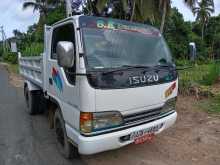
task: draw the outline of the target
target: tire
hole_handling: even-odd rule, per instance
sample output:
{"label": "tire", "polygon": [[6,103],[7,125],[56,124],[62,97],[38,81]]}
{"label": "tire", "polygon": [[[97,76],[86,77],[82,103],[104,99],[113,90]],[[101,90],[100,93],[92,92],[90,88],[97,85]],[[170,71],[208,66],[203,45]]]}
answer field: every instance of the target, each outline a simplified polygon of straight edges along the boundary
{"label": "tire", "polygon": [[28,114],[33,115],[37,114],[38,112],[39,114],[39,102],[40,104],[39,99],[40,101],[39,96],[39,92],[37,91],[30,91],[29,92],[28,87],[25,87],[24,91],[25,99],[27,107],[27,110]]}
{"label": "tire", "polygon": [[46,111],[47,107],[47,101],[42,92],[39,92],[39,105],[38,109],[39,107],[38,112],[40,114],[42,114]]}
{"label": "tire", "polygon": [[77,158],[79,157],[78,149],[69,142],[68,139],[65,127],[65,123],[61,114],[61,111],[58,109],[56,109],[54,117],[54,126],[56,135],[56,139],[57,145],[59,151],[64,157],[68,159]]}

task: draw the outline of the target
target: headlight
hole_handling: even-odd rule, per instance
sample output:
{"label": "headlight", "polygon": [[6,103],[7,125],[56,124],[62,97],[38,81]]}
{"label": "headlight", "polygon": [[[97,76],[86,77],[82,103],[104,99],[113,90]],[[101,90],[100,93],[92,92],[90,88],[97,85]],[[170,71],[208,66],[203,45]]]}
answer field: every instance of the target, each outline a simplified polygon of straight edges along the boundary
{"label": "headlight", "polygon": [[162,114],[175,110],[176,104],[176,102],[177,98],[175,97],[176,98],[172,98],[166,101],[165,105],[163,107],[161,113],[162,111]]}
{"label": "headlight", "polygon": [[83,133],[89,133],[102,130],[105,129],[116,127],[122,124],[123,122],[122,116],[119,112],[115,111],[111,112],[99,112],[95,113],[87,112],[81,112],[80,115],[80,131]]}

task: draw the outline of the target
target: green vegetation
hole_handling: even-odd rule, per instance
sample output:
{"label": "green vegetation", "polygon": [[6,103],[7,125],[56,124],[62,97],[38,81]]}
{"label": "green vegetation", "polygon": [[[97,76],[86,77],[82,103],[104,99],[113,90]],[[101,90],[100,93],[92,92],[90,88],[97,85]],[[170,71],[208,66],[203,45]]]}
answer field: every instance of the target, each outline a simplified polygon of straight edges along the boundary
{"label": "green vegetation", "polygon": [[214,11],[214,2],[210,0],[203,0],[199,2],[198,3],[198,7],[194,7],[193,9],[193,13],[197,16],[196,19],[197,21],[201,23],[202,27],[201,26],[202,30],[201,28],[202,36],[202,40],[204,40],[204,34],[205,26],[206,26],[211,15]]}
{"label": "green vegetation", "polygon": [[34,43],[35,42],[31,43],[30,44],[30,45],[24,48],[25,49],[21,51],[22,55],[27,56],[36,56],[40,55],[43,51],[43,43],[36,43],[38,42]]}
{"label": "green vegetation", "polygon": [[214,84],[217,80],[220,75],[220,65],[217,63],[213,63],[209,65],[208,72],[206,75],[204,75],[201,81],[202,86],[203,85],[210,86]]}
{"label": "green vegetation", "polygon": [[[98,0],[90,1],[84,1],[83,9],[83,13],[86,14],[130,20],[137,22],[150,24],[160,29],[163,33],[169,45],[175,59],[182,60],[186,60],[189,58],[188,47],[189,42],[196,42],[199,61],[207,61],[207,59],[213,59],[220,58],[220,16],[214,17],[210,17],[210,14],[213,10],[214,4],[212,0],[202,0],[200,3],[196,0],[186,0],[184,1],[192,10],[196,14],[197,18],[196,22],[185,22],[181,13],[175,8],[171,8],[171,0],[151,0],[147,1],[137,0],[126,0],[128,1],[117,0],[113,1],[107,0],[100,1]],[[29,27],[27,33],[22,33],[15,29],[15,38],[17,38],[19,51],[28,56],[39,55],[43,50],[42,44],[43,42],[44,23],[50,25],[64,18],[65,16],[65,5],[63,1],[59,0],[54,1],[50,0],[36,0],[35,2],[27,1],[24,4],[24,10],[30,7],[35,11],[39,11],[40,17],[38,24]],[[107,12],[110,7],[112,12]],[[195,7],[197,3],[197,7]]]}
{"label": "green vegetation", "polygon": [[195,65],[191,65],[189,69],[181,70],[179,72],[179,89],[181,93],[185,94],[189,92],[190,88],[204,86],[202,87],[207,86],[207,87],[213,85],[217,80],[220,74],[220,67],[219,63],[215,62],[210,62],[209,64]]}
{"label": "green vegetation", "polygon": [[16,53],[6,52],[3,54],[3,60],[7,62],[10,62],[12,64],[16,64],[17,62],[17,54]]}
{"label": "green vegetation", "polygon": [[220,94],[219,96],[213,97],[211,97],[207,99],[200,100],[197,105],[198,106],[202,109],[209,113],[214,114],[220,114]]}
{"label": "green vegetation", "polygon": [[213,86],[218,80],[220,76],[220,66],[219,62],[216,62],[210,61],[205,64],[199,64],[201,65],[195,64],[190,64],[190,63],[186,61],[182,61],[178,63],[182,63],[180,64],[185,65],[191,66],[187,69],[179,71],[179,92],[184,95],[195,95],[199,100],[195,104],[201,109],[208,112],[209,113],[215,113],[213,114],[219,113],[220,115],[220,93],[219,89],[215,90],[213,90]]}

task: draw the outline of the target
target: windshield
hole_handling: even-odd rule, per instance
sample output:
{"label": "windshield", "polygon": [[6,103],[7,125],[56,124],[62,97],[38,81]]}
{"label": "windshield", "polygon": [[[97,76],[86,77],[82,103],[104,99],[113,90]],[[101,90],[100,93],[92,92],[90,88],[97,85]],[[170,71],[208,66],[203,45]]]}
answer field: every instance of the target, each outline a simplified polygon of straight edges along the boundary
{"label": "windshield", "polygon": [[171,57],[170,52],[162,36],[158,33],[152,34],[135,31],[128,30],[108,29],[103,28],[103,29],[83,27],[83,36],[85,51],[87,62],[89,69],[115,68],[126,66],[154,66],[162,64],[170,64],[172,61]]}

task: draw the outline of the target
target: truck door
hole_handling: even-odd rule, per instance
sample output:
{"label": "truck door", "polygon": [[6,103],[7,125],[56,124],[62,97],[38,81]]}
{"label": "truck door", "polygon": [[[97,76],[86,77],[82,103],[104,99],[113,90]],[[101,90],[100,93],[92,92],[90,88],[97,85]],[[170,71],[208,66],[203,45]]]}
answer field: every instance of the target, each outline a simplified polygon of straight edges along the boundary
{"label": "truck door", "polygon": [[76,45],[75,32],[74,26],[73,22],[65,22],[65,23],[54,27],[53,29],[51,41],[51,50],[50,54],[48,58],[48,63],[47,67],[48,73],[48,87],[47,91],[49,95],[53,97],[59,102],[60,106],[65,122],[69,124],[69,126],[74,127],[78,126],[78,122],[73,118],[79,110],[78,111],[79,96],[78,98],[79,92],[79,84],[76,80],[75,71],[76,73],[76,59],[72,68],[63,68],[59,66],[57,60],[56,47],[58,42],[61,41],[68,41],[73,43],[75,48],[75,53],[74,51],[75,59],[78,57],[78,50]]}

